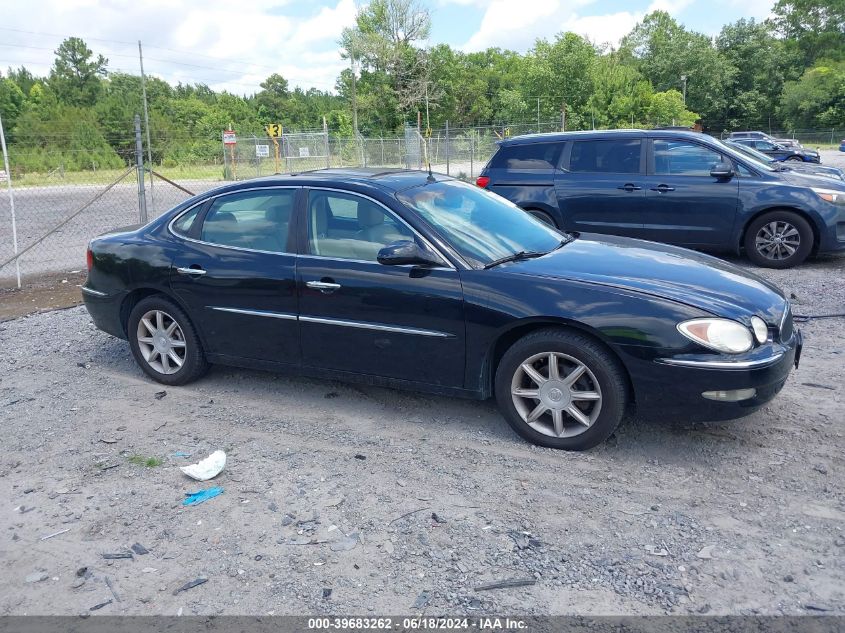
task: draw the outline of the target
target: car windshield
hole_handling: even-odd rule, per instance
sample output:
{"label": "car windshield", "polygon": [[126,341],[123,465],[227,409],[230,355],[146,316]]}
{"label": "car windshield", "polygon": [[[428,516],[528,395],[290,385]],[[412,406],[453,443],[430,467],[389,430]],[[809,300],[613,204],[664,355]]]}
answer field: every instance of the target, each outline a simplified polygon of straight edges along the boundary
{"label": "car windshield", "polygon": [[725,147],[732,152],[735,157],[740,157],[744,159],[753,161],[758,167],[768,171],[778,171],[772,167],[777,161],[759,151],[743,144],[730,142],[725,143],[717,139],[713,140]]}
{"label": "car windshield", "polygon": [[401,202],[421,215],[466,259],[474,264],[483,266],[514,255],[546,253],[556,248],[569,238],[538,220],[507,200],[480,188],[457,180],[428,183],[399,192],[396,196]]}

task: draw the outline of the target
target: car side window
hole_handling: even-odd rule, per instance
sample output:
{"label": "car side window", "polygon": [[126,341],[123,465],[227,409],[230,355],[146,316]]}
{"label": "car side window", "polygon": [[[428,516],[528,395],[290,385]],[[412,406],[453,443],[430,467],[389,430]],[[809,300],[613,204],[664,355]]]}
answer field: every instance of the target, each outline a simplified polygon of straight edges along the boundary
{"label": "car side window", "polygon": [[203,205],[199,204],[188,212],[184,214],[175,221],[172,226],[173,230],[180,235],[187,236],[191,233],[191,229],[198,214]]}
{"label": "car side window", "polygon": [[642,143],[640,139],[619,139],[617,140],[593,140],[575,141],[572,146],[569,167],[569,172],[635,174],[640,173],[640,160]]}
{"label": "car side window", "polygon": [[709,176],[713,166],[722,162],[722,157],[718,152],[700,145],[684,141],[666,140],[654,140],[653,145],[654,151],[655,175]]}
{"label": "car side window", "polygon": [[416,240],[413,231],[393,214],[382,206],[364,197],[346,193],[311,190],[307,209],[308,247],[310,254],[325,257],[376,262],[378,253],[383,247],[398,240]]}
{"label": "car side window", "polygon": [[755,141],[756,149],[763,151],[770,151],[775,149],[775,145],[767,141]]}
{"label": "car side window", "polygon": [[502,146],[492,159],[489,166],[491,168],[533,170],[545,170],[554,169],[559,165],[563,143],[534,143]]}
{"label": "car side window", "polygon": [[200,236],[202,241],[222,246],[278,253],[290,252],[287,247],[290,226],[296,193],[296,189],[274,189],[276,190],[253,191],[222,196],[213,202],[204,219]]}

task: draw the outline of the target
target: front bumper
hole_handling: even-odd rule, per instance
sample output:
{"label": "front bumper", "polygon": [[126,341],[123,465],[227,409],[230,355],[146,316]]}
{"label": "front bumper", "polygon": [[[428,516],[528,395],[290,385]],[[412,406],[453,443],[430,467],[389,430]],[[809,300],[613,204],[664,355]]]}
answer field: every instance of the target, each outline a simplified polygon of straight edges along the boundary
{"label": "front bumper", "polygon": [[[635,362],[643,367],[629,367],[634,388],[637,415],[650,419],[686,421],[713,421],[735,419],[752,413],[774,398],[783,387],[793,366],[797,366],[802,347],[801,333],[797,330],[788,344],[769,344],[756,353],[737,361],[720,357],[678,357]],[[733,391],[755,389],[754,396],[736,402],[711,400],[701,395],[706,392]]]}

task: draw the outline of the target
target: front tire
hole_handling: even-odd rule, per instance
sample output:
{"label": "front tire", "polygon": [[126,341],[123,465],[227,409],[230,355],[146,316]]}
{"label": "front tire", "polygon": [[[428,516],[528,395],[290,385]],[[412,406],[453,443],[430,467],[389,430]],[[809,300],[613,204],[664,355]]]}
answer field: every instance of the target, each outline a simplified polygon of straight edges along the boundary
{"label": "front tire", "polygon": [[551,448],[580,451],[594,447],[609,437],[620,423],[626,407],[627,393],[624,371],[616,358],[592,338],[571,330],[549,328],[534,332],[517,341],[503,356],[496,371],[495,392],[498,405],[506,420],[517,433],[531,443]]}
{"label": "front tire", "polygon": [[159,383],[174,386],[186,384],[202,376],[208,368],[201,343],[195,329],[184,311],[177,304],[163,296],[157,295],[142,299],[135,305],[130,314],[127,325],[127,333],[133,355],[136,361],[145,373]]}
{"label": "front tire", "polygon": [[764,214],[752,221],[745,232],[744,245],[746,254],[753,263],[759,266],[778,269],[790,268],[803,262],[809,255],[812,249],[814,236],[810,224],[799,214],[789,211],[774,211]]}
{"label": "front tire", "polygon": [[525,211],[545,224],[553,228],[557,229],[558,227],[556,222],[550,215],[543,211],[535,209],[528,209]]}

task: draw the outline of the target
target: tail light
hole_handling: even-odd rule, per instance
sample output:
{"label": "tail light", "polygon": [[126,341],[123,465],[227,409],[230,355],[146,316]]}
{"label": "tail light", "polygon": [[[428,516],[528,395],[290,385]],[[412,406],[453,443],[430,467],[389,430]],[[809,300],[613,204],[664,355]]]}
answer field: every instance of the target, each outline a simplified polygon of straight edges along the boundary
{"label": "tail light", "polygon": [[485,176],[479,176],[476,181],[476,185],[481,188],[486,188],[490,181],[489,177]]}
{"label": "tail light", "polygon": [[93,261],[94,261],[92,249],[91,250],[90,245],[87,249],[86,254],[86,258],[87,270],[89,271],[92,269],[93,265]]}

